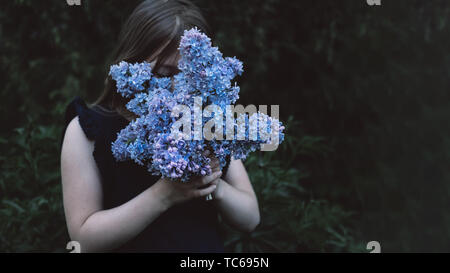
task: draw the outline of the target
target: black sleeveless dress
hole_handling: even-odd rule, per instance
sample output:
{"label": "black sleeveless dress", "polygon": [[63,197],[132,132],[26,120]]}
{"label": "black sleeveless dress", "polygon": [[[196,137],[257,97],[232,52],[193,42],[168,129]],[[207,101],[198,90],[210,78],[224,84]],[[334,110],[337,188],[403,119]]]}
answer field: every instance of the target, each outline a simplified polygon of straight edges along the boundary
{"label": "black sleeveless dress", "polygon": [[[110,209],[121,205],[138,195],[156,182],[160,177],[152,175],[145,168],[131,161],[121,162],[116,162],[111,151],[111,144],[116,138],[119,131],[127,126],[129,121],[117,113],[103,112],[96,108],[89,108],[80,97],[76,97],[67,107],[65,115],[65,125],[62,133],[61,144],[68,124],[74,117],[78,116],[80,125],[88,139],[96,141],[93,155],[101,174],[103,193],[103,209]],[[196,198],[170,208],[153,221],[150,225],[133,239],[114,251],[116,252],[224,252],[224,247],[218,223],[218,211],[212,203],[202,198]],[[228,168],[229,159],[223,171],[224,176]]]}

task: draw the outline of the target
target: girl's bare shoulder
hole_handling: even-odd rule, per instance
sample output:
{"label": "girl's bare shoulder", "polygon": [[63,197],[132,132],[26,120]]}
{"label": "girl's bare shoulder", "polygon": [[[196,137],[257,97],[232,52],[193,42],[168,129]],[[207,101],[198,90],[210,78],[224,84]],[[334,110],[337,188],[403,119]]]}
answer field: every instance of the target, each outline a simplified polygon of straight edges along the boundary
{"label": "girl's bare shoulder", "polygon": [[69,123],[66,129],[64,136],[63,146],[63,150],[66,149],[72,150],[74,151],[79,150],[79,152],[87,150],[92,150],[94,145],[94,141],[89,139],[88,139],[81,126],[79,122],[79,117],[75,116]]}

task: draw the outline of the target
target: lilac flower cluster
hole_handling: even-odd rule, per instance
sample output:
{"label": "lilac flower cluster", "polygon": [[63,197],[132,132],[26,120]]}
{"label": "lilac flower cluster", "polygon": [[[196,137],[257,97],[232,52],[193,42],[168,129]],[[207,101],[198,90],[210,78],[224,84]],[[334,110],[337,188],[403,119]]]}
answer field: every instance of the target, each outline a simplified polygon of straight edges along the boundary
{"label": "lilac flower cluster", "polygon": [[[211,39],[194,28],[185,32],[181,40],[179,48],[181,58],[178,64],[180,72],[172,78],[158,78],[153,76],[150,64],[146,62],[133,64],[124,62],[111,66],[110,74],[116,82],[117,90],[123,97],[130,99],[125,107],[139,117],[118,133],[117,138],[112,144],[112,152],[117,161],[132,160],[138,164],[144,166],[153,174],[187,182],[193,176],[203,176],[211,173],[210,159],[201,153],[208,149],[220,160],[221,167],[225,166],[227,157],[232,156],[237,159],[245,159],[248,154],[259,149],[261,144],[270,143],[270,135],[276,131],[280,143],[284,140],[283,125],[277,120],[259,112],[249,116],[241,115],[236,119],[223,121],[215,111],[210,117],[201,116],[202,127],[213,118],[222,124],[221,128],[214,127],[217,133],[222,128],[223,140],[216,139],[208,140],[195,138],[193,132],[187,135],[180,131],[172,131],[172,125],[181,118],[173,112],[175,105],[185,105],[190,107],[191,117],[195,117],[194,108],[194,98],[199,97],[208,105],[217,105],[224,114],[228,105],[233,105],[239,97],[239,86],[230,82],[243,72],[242,62],[234,58],[224,58],[217,47],[212,47]],[[195,127],[197,120],[191,118],[191,128]]]}

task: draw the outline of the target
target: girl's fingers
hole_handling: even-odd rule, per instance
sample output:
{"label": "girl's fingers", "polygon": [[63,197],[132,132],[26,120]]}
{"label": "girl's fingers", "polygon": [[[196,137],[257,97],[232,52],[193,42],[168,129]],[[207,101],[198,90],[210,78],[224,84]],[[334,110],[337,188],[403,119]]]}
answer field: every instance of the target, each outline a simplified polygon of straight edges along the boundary
{"label": "girl's fingers", "polygon": [[219,166],[220,166],[220,161],[217,159],[213,159],[212,161],[211,159],[210,166],[212,169],[213,169]]}
{"label": "girl's fingers", "polygon": [[207,187],[203,189],[197,189],[192,191],[192,195],[195,197],[200,197],[205,196],[215,191],[215,190],[217,186],[216,184],[212,184]]}
{"label": "girl's fingers", "polygon": [[215,185],[217,186],[219,182],[219,179],[216,179],[212,181],[211,180],[210,184]]}
{"label": "girl's fingers", "polygon": [[211,181],[216,180],[216,179],[221,177],[222,173],[221,171],[216,171],[218,172],[213,172],[213,173],[207,176],[202,177],[197,183],[196,186],[202,186],[210,183]]}
{"label": "girl's fingers", "polygon": [[203,178],[203,184],[208,184],[213,181],[221,177],[222,173],[221,171],[217,171],[219,172],[215,172],[210,175]]}

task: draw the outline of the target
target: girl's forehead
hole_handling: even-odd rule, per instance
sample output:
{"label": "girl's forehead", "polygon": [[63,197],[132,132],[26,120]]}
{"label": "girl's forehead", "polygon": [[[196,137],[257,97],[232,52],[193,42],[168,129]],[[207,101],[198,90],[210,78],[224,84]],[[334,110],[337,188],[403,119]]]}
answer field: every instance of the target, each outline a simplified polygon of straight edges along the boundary
{"label": "girl's forehead", "polygon": [[[176,53],[174,53],[172,54],[166,58],[165,59],[161,64],[163,66],[177,66],[179,61],[181,57],[180,54]],[[154,67],[157,61],[158,61],[158,57],[156,57],[156,58],[152,60],[150,58],[146,60],[149,62],[150,62],[151,67]]]}

